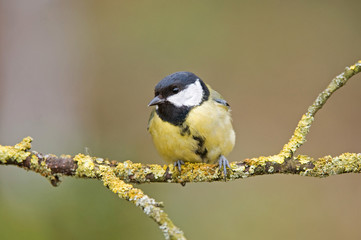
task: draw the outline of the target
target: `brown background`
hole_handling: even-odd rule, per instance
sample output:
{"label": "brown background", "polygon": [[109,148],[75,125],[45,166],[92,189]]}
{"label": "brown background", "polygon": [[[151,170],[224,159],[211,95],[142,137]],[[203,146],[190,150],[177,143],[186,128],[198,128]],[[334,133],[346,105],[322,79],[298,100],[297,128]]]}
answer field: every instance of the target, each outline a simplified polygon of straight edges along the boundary
{"label": "brown background", "polygon": [[[129,159],[135,162],[163,164],[154,148],[146,129],[150,109],[147,104],[153,96],[153,88],[158,81],[172,72],[185,70],[194,72],[224,96],[232,106],[237,140],[235,148],[229,157],[231,161],[277,153],[288,140],[302,114],[333,77],[361,58],[361,1],[120,1],[0,0],[0,144],[12,145],[29,135],[34,138],[33,149],[43,153],[72,154],[89,151],[93,155],[123,161]],[[152,197],[165,203],[165,210],[190,239],[360,239],[361,204],[361,176],[350,174],[322,179],[280,175],[257,177],[233,182],[189,184],[185,187],[175,184],[148,184],[138,186]],[[162,235],[155,224],[137,208],[128,202],[120,200],[97,181],[66,178],[59,188],[53,188],[44,178],[17,168],[0,166],[0,239],[161,239]],[[357,75],[335,94],[317,115],[306,144],[298,152],[313,156],[338,155],[344,152],[361,152],[360,108],[361,96],[361,75]]]}

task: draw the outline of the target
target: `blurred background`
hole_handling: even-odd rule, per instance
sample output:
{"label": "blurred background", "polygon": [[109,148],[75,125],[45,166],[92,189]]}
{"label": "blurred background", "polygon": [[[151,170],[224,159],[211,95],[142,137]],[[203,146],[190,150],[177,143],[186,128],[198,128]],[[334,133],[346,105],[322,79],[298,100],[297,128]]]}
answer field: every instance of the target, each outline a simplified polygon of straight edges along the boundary
{"label": "blurred background", "polygon": [[[224,96],[232,106],[234,126],[237,134],[236,147],[227,159],[234,161],[257,156],[276,154],[289,139],[299,119],[316,97],[336,75],[361,58],[360,1],[268,1],[141,1],[0,0],[0,145],[14,145],[27,135],[34,138],[33,149],[42,153],[65,154],[86,153],[86,147],[91,155],[122,161],[130,159],[134,162],[164,164],[154,148],[146,128],[151,109],[146,106],[152,98],[154,85],[168,74],[184,70],[194,72]],[[261,176],[227,183],[174,184],[148,184],[138,185],[146,194],[165,203],[165,210],[177,226],[191,239],[360,239],[361,204],[361,175],[349,174],[319,179],[288,175]],[[0,166],[0,239],[163,239],[162,234],[155,223],[132,204],[119,199],[98,181],[67,178],[55,189],[42,176],[14,167]],[[361,74],[351,79],[348,84],[334,94],[317,116],[306,143],[298,153],[316,157],[361,151],[361,93]]]}

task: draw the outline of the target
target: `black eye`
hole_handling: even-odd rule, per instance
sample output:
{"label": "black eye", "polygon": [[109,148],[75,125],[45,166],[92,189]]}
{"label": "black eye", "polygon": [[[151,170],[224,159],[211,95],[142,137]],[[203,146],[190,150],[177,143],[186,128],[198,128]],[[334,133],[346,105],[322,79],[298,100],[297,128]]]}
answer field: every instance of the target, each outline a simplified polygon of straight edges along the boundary
{"label": "black eye", "polygon": [[179,92],[180,91],[179,88],[175,87],[172,89],[172,92],[175,94]]}

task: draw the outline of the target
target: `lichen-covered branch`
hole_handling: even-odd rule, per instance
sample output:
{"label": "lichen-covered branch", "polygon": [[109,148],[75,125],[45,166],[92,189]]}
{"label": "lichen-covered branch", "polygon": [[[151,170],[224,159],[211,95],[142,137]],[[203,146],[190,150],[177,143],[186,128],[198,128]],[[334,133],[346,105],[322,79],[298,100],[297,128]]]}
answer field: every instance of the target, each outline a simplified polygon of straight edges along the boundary
{"label": "lichen-covered branch", "polygon": [[[20,143],[14,146],[0,146],[0,164],[9,165],[14,165],[37,172],[43,176],[47,177],[54,186],[58,184],[61,176],[73,176],[81,178],[96,178],[102,180],[113,192],[115,188],[123,191],[115,190],[120,197],[130,201],[140,198],[144,194],[139,190],[125,183],[142,183],[159,182],[172,183],[203,182],[224,181],[223,172],[214,164],[190,163],[186,163],[182,167],[182,174],[172,165],[163,165],[134,163],[130,161],[121,162],[111,161],[101,158],[92,157],[83,154],[79,154],[73,157],[69,155],[62,155],[58,157],[50,154],[44,155],[34,151],[30,151],[30,146],[31,138],[27,137]],[[290,158],[286,158],[281,155],[263,156],[230,163],[233,171],[228,173],[226,180],[232,180],[268,174],[295,174],[303,176],[322,177],[326,177],[331,175],[349,173],[361,173],[361,153],[345,153],[335,157],[327,156],[321,158],[315,159],[305,155],[300,155]],[[162,204],[154,202],[154,207],[160,207]],[[112,178],[113,184],[108,180]]]}
{"label": "lichen-covered branch", "polygon": [[306,137],[312,124],[314,120],[315,115],[322,107],[333,93],[341,87],[346,84],[347,81],[353,76],[361,71],[361,60],[355,64],[349,67],[346,67],[344,72],[334,78],[328,86],[324,91],[320,93],[312,105],[308,109],[307,113],[303,115],[296,128],[293,135],[287,144],[286,143],[280,153],[283,157],[288,158],[292,157],[294,153],[299,147],[303,145],[306,140]]}
{"label": "lichen-covered branch", "polygon": [[182,231],[177,227],[173,223],[168,217],[168,215],[161,209],[162,203],[157,203],[154,199],[149,197],[143,193],[140,189],[134,188],[132,185],[128,184],[121,180],[115,175],[110,166],[104,166],[104,165],[100,167],[101,179],[106,187],[107,187],[121,198],[125,199],[133,203],[141,208],[145,214],[152,218],[159,226],[165,237],[165,239],[185,239]]}
{"label": "lichen-covered branch", "polygon": [[15,165],[38,173],[47,178],[53,186],[57,186],[60,181],[59,176],[73,176],[83,178],[96,178],[102,181],[104,185],[121,198],[131,202],[142,209],[144,213],[154,220],[158,224],[166,239],[185,239],[182,231],[177,227],[173,223],[162,209],[163,203],[156,202],[154,199],[144,194],[142,190],[135,188],[131,185],[126,183],[116,176],[114,169],[117,165],[116,162],[110,162],[104,159],[91,157],[83,154],[79,154],[73,157],[69,155],[62,155],[58,157],[52,154],[44,155],[34,151],[30,151],[32,139],[31,137],[26,137],[19,143],[14,146],[0,146],[0,164],[7,165]]}
{"label": "lichen-covered branch", "polygon": [[[45,155],[31,150],[32,137],[27,137],[14,146],[0,146],[0,165],[15,165],[38,173],[47,178],[54,187],[60,183],[60,176],[71,176],[83,178],[95,178],[101,180],[109,189],[120,197],[133,203],[140,208],[159,225],[166,239],[185,239],[181,230],[174,225],[165,212],[161,209],[162,205],[146,195],[139,189],[127,183],[142,183],[157,182],[178,183],[224,181],[225,177],[215,164],[187,163],[182,166],[182,175],[171,165],[164,165],[133,163],[131,161],[119,162],[79,154],[75,156],[65,155],[57,156],[50,154]],[[294,155],[297,149],[306,141],[306,137],[317,112],[334,92],[341,87],[354,75],[361,72],[361,60],[354,65],[346,68],[344,72],[332,80],[328,87],[320,94],[302,117],[289,141],[283,148],[279,154],[270,156],[263,156],[230,163],[232,170],[227,173],[226,180],[232,180],[267,174],[295,174],[303,176],[322,177],[339,174],[361,172],[361,153],[345,153],[335,157],[327,156],[317,159],[304,155]]]}

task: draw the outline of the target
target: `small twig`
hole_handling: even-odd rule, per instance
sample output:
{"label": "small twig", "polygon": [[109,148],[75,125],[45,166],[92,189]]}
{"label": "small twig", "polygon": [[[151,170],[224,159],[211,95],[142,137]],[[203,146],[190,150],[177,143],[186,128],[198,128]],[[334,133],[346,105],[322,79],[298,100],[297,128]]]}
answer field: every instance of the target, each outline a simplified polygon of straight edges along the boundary
{"label": "small twig", "polygon": [[133,203],[142,209],[144,213],[154,220],[159,226],[164,235],[165,239],[185,239],[183,232],[177,227],[173,223],[165,212],[160,208],[164,205],[161,203],[157,203],[154,199],[149,197],[143,193],[140,189],[135,188],[131,185],[125,183],[116,176],[110,166],[102,166],[101,170],[101,179],[106,187],[108,187],[112,192],[116,194],[121,198],[125,199]]}
{"label": "small twig", "polygon": [[324,91],[320,93],[312,105],[308,109],[307,113],[303,115],[296,128],[293,135],[287,144],[286,143],[280,153],[283,157],[288,158],[292,157],[294,153],[299,147],[303,145],[306,140],[306,137],[312,124],[314,120],[315,115],[322,107],[333,93],[344,85],[345,85],[348,80],[353,76],[361,71],[361,60],[355,64],[349,67],[346,67],[344,72],[334,78],[328,86]]}

